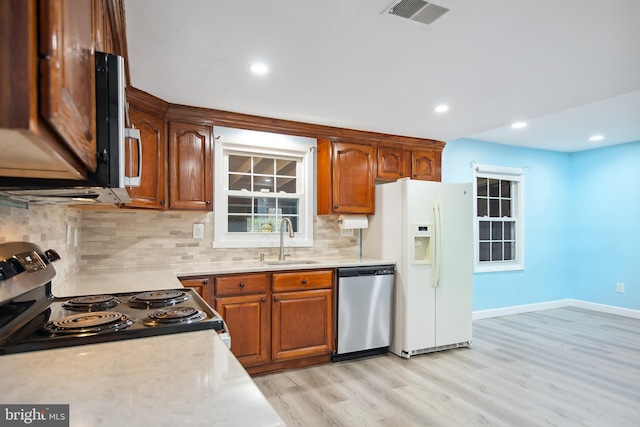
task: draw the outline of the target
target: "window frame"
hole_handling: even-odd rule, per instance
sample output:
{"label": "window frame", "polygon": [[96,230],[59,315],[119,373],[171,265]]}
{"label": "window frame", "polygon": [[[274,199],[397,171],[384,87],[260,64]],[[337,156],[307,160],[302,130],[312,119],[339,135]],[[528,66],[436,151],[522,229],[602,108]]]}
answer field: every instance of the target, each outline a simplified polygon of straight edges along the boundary
{"label": "window frame", "polygon": [[[255,131],[218,127],[213,130],[216,135],[215,144],[215,168],[214,189],[215,210],[214,215],[215,230],[213,244],[213,248],[256,248],[279,247],[279,232],[264,233],[254,232],[228,232],[228,196],[237,195],[237,191],[229,190],[229,155],[235,154],[253,156],[299,159],[296,168],[296,193],[283,194],[271,193],[268,197],[279,198],[299,198],[298,227],[294,238],[285,237],[285,247],[313,247],[313,209],[314,191],[313,156],[316,143],[315,139]],[[248,192],[247,196],[256,195],[256,192]]]}
{"label": "window frame", "polygon": [[[473,188],[474,246],[474,273],[525,270],[524,243],[524,169],[487,165],[475,164],[473,168]],[[515,259],[507,261],[480,261],[480,222],[493,218],[512,218],[515,225]],[[510,194],[511,204],[511,217],[478,217],[478,178],[506,180],[511,182]]]}

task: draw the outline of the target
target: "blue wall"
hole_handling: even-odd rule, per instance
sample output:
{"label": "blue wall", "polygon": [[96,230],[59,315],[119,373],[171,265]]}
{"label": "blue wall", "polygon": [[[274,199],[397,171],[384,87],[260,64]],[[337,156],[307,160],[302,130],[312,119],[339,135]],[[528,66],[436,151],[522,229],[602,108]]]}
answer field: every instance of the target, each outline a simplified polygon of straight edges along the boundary
{"label": "blue wall", "polygon": [[[579,152],[571,155],[572,194],[571,199],[572,209],[569,226],[572,240],[569,290],[571,297],[576,299],[640,310],[640,141],[632,143]],[[617,282],[625,283],[625,294],[615,292]]]}
{"label": "blue wall", "polygon": [[[640,251],[635,246],[640,240],[640,165],[633,164],[640,160],[640,142],[574,153],[564,153],[497,144],[467,139],[460,139],[447,143],[443,152],[443,182],[472,182],[473,176],[471,162],[490,165],[512,167],[525,167],[525,219],[525,267],[524,271],[474,274],[474,310],[481,310],[550,301],[568,298],[635,309],[639,309]],[[625,294],[616,294],[615,282],[625,282]]]}

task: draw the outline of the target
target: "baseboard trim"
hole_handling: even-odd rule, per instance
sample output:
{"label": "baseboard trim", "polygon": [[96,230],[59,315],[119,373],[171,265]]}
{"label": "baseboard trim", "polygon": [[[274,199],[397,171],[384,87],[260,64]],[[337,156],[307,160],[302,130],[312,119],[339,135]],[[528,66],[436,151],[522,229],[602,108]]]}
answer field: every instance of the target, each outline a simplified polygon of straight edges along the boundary
{"label": "baseboard trim", "polygon": [[640,310],[637,310],[602,304],[595,303],[579,300],[571,300],[571,306],[580,308],[602,312],[631,318],[640,319]]}
{"label": "baseboard trim", "polygon": [[510,315],[556,308],[570,306],[571,304],[569,299],[560,300],[538,303],[514,306],[485,310],[473,311],[473,320]]}
{"label": "baseboard trim", "polygon": [[484,310],[473,311],[473,320],[478,320],[487,318],[503,316],[537,311],[565,307],[575,307],[617,315],[640,319],[640,310],[636,310],[578,300],[570,299],[562,299],[553,301],[515,306]]}

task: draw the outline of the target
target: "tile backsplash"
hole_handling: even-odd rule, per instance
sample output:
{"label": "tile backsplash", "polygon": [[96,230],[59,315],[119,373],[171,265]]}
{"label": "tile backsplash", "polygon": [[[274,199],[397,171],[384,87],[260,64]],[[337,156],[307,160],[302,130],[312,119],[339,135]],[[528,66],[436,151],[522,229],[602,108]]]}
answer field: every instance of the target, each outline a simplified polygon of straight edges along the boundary
{"label": "tile backsplash", "polygon": [[[60,280],[79,270],[80,250],[81,246],[80,235],[81,212],[64,206],[31,206],[27,209],[21,209],[0,205],[0,243],[15,241],[29,241],[38,244],[43,250],[54,249],[60,254],[62,260],[55,262],[56,274],[56,280]],[[78,230],[78,239],[77,246],[75,236]],[[67,232],[70,236],[67,242]]]}
{"label": "tile backsplash", "polygon": [[[82,251],[80,258],[81,269],[111,267],[115,268],[201,262],[243,260],[258,260],[260,252],[265,252],[267,258],[277,258],[278,248],[212,249],[214,226],[214,213],[184,212],[161,212],[137,210],[106,210],[102,211],[82,211],[81,237]],[[307,248],[292,248],[293,256],[300,257],[357,256],[359,251],[357,233],[352,237],[341,237],[337,222],[337,216],[314,217],[314,246]],[[204,223],[204,239],[192,239],[192,227],[194,223]]]}
{"label": "tile backsplash", "polygon": [[[117,268],[217,261],[248,260],[258,260],[260,252],[265,252],[267,258],[277,258],[278,248],[212,249],[214,226],[214,213],[208,213],[108,209],[100,210],[81,210],[64,206],[31,206],[27,210],[0,205],[0,243],[11,241],[29,241],[37,243],[45,250],[51,248],[56,250],[61,256],[61,260],[55,264],[57,275],[56,282],[81,269],[104,268]],[[357,256],[359,249],[357,232],[351,237],[341,237],[337,222],[337,216],[314,217],[314,246],[307,248],[292,248],[293,255],[299,258]],[[205,225],[204,239],[192,239],[192,227],[194,223],[201,223]],[[78,234],[76,243],[76,229]]]}

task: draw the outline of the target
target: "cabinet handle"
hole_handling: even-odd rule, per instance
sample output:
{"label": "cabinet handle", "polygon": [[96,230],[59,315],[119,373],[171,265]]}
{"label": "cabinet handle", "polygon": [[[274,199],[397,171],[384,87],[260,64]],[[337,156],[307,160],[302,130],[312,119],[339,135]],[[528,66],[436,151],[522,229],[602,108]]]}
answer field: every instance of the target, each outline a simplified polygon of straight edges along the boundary
{"label": "cabinet handle", "polygon": [[334,209],[338,209],[340,207],[338,205],[334,205]]}
{"label": "cabinet handle", "polygon": [[265,303],[266,301],[266,297],[263,297],[261,300],[261,302]]}
{"label": "cabinet handle", "polygon": [[208,285],[209,279],[204,279],[203,278],[202,283],[206,285],[207,283]]}
{"label": "cabinet handle", "polygon": [[400,176],[404,176],[404,173],[401,172],[399,175]]}
{"label": "cabinet handle", "polygon": [[412,175],[415,177],[416,177],[419,175],[417,174]]}
{"label": "cabinet handle", "polygon": [[240,288],[244,288],[245,286],[246,285],[242,282],[240,282],[239,286]]}
{"label": "cabinet handle", "polygon": [[274,297],[274,301],[277,302],[279,301],[279,298],[278,297]]}
{"label": "cabinet handle", "polygon": [[308,280],[304,279],[301,281],[302,285],[306,285],[307,283],[307,281]]}
{"label": "cabinet handle", "polygon": [[211,203],[210,201],[209,201],[207,201],[205,202],[208,207]]}

